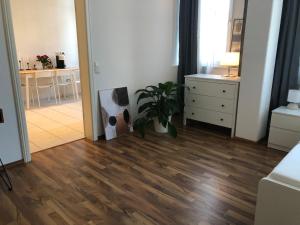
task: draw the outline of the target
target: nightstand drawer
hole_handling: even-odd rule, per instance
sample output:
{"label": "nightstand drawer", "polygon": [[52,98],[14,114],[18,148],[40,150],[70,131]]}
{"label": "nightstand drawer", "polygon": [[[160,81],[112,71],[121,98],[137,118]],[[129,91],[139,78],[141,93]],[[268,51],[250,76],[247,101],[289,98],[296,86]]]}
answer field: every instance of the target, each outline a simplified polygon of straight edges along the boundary
{"label": "nightstand drawer", "polygon": [[300,140],[300,132],[295,132],[287,130],[283,130],[278,128],[271,127],[270,129],[269,138],[269,145],[277,145],[285,147],[290,148],[294,147]]}
{"label": "nightstand drawer", "polygon": [[191,119],[204,122],[213,124],[229,128],[233,127],[232,126],[232,122],[233,118],[231,114],[229,114],[213,111],[202,109],[194,107],[186,107],[185,110],[186,117],[189,119]]}
{"label": "nightstand drawer", "polygon": [[187,85],[189,89],[188,93],[189,92],[193,94],[205,95],[206,96],[219,97],[231,99],[235,98],[236,89],[236,85],[217,83],[198,81],[196,81],[187,79],[186,82],[186,87]]}
{"label": "nightstand drawer", "polygon": [[274,127],[289,130],[293,131],[300,132],[300,117],[291,116],[277,113],[273,113],[272,116],[271,123],[271,127]]}
{"label": "nightstand drawer", "polygon": [[204,109],[233,114],[234,112],[234,102],[233,100],[215,97],[206,96],[188,93],[186,95],[185,102],[186,106],[197,107]]}

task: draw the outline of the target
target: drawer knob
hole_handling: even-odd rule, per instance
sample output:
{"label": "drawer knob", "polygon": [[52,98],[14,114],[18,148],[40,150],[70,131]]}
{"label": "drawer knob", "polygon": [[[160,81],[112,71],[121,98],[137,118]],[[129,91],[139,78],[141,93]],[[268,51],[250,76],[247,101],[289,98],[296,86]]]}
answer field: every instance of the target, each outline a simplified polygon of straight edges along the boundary
{"label": "drawer knob", "polygon": [[194,87],[193,85],[193,89],[196,89],[195,85]]}
{"label": "drawer knob", "polygon": [[223,108],[226,106],[223,104],[220,106]]}
{"label": "drawer knob", "polygon": [[194,115],[194,113],[191,114]]}
{"label": "drawer knob", "polygon": [[223,117],[222,119],[221,117],[220,121],[224,121]]}
{"label": "drawer knob", "polygon": [[192,102],[195,102],[195,99],[193,99]]}
{"label": "drawer knob", "polygon": [[221,91],[224,93],[226,93],[226,90]]}

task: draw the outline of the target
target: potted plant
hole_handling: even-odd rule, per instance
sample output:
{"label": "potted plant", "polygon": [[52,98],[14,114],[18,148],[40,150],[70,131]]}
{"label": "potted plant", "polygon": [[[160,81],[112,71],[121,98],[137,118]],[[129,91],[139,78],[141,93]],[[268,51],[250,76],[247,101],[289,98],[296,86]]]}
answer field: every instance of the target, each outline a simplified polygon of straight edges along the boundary
{"label": "potted plant", "polygon": [[53,67],[53,65],[51,59],[50,60],[49,56],[45,55],[37,55],[37,60],[35,61],[41,62],[41,63],[43,67],[43,69],[52,69]]}
{"label": "potted plant", "polygon": [[137,90],[135,94],[138,94],[137,105],[142,101],[144,102],[138,107],[138,112],[142,116],[135,120],[134,124],[134,128],[144,137],[146,128],[153,124],[156,132],[163,133],[169,133],[173,137],[177,137],[177,131],[175,127],[171,122],[171,118],[178,110],[178,85],[172,82],[168,82],[164,83],[159,83],[158,86],[148,86],[144,89]]}

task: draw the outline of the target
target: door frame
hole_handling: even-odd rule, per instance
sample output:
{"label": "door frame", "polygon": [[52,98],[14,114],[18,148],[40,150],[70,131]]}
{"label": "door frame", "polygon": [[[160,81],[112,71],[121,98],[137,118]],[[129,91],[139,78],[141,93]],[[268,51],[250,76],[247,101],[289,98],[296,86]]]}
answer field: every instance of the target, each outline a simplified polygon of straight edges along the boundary
{"label": "door frame", "polygon": [[[90,39],[89,31],[90,31],[88,14],[88,0],[74,0],[77,30],[79,63],[80,71],[83,112],[84,130],[86,138],[96,142],[98,138],[96,127],[94,122],[96,121],[96,98],[94,90],[93,80],[91,74],[93,67],[91,59],[91,50],[89,41]],[[8,49],[8,53],[10,70],[10,74],[12,81],[12,86],[17,117],[21,147],[24,162],[27,163],[31,162],[31,157],[25,112],[25,107],[22,98],[21,86],[16,49],[10,1],[8,0],[1,0],[3,15],[5,36]]]}

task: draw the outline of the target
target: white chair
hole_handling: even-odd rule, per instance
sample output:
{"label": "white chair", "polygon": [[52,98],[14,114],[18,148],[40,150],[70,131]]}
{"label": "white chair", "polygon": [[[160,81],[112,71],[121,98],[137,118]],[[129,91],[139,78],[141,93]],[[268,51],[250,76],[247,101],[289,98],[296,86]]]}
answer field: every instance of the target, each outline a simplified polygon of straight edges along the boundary
{"label": "white chair", "polygon": [[72,73],[72,71],[62,70],[60,71],[56,71],[55,77],[56,79],[56,87],[57,87],[59,103],[61,103],[61,97],[60,88],[63,87],[64,95],[64,99],[66,96],[66,87],[71,87],[74,99],[75,100],[76,100],[76,96],[74,84],[74,77]]}
{"label": "white chair", "polygon": [[81,82],[80,79],[80,71],[79,69],[75,69],[71,72],[73,72],[74,85],[77,101],[79,98],[78,85],[79,87]]}
{"label": "white chair", "polygon": [[51,90],[53,90],[55,101],[57,105],[57,99],[55,87],[54,77],[52,72],[50,71],[38,71],[40,72],[36,72],[34,76],[34,86],[36,93],[39,107],[41,106],[40,101],[40,97],[39,90],[42,89],[49,89],[48,101],[51,97]]}
{"label": "white chair", "polygon": [[[35,102],[34,98],[33,87],[35,87],[34,82],[32,82],[33,80],[31,77],[29,80],[29,93],[28,93],[30,97],[31,103],[33,106]],[[24,79],[21,78],[21,86],[22,90],[24,90],[25,92],[26,88],[26,81],[25,83]],[[25,99],[24,101],[26,101]]]}

